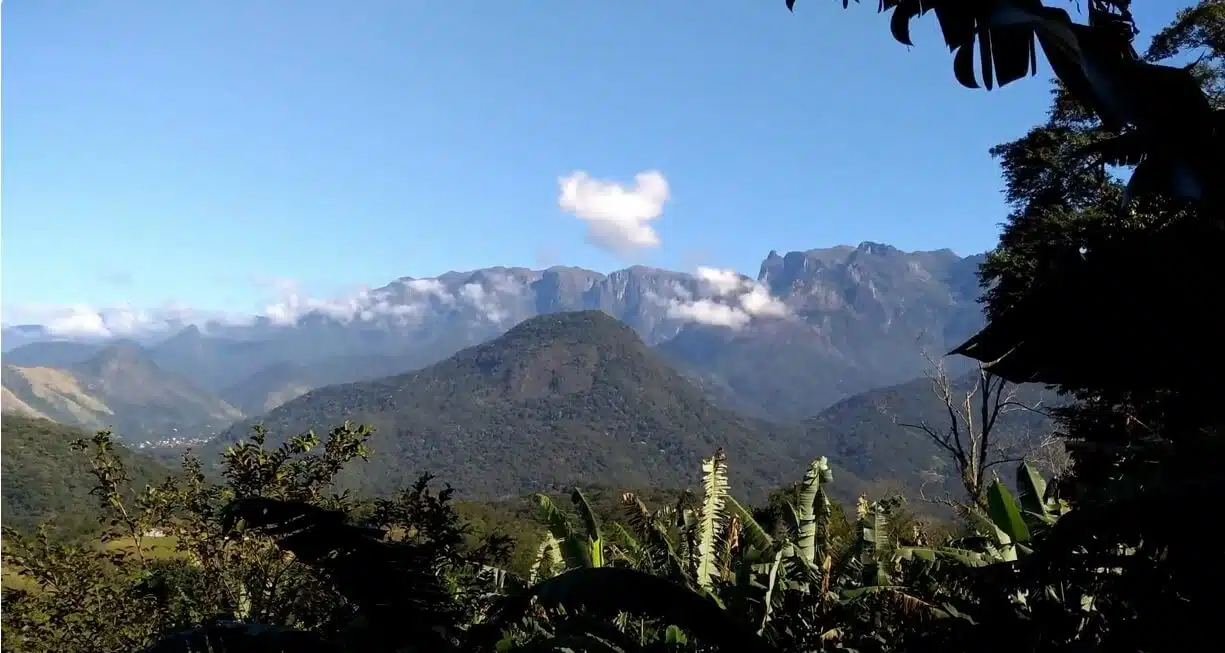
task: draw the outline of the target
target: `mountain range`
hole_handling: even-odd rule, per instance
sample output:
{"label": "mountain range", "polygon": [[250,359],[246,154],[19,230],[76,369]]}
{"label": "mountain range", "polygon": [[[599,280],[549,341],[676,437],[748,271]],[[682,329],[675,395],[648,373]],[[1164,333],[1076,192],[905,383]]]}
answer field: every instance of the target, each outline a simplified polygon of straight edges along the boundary
{"label": "mountain range", "polygon": [[[316,305],[283,325],[264,319],[245,324],[188,325],[165,338],[101,342],[39,340],[4,352],[3,411],[91,429],[113,426],[131,443],[184,435],[214,465],[227,447],[245,438],[255,423],[266,425],[274,443],[309,429],[326,429],[346,420],[375,426],[371,461],[344,470],[343,485],[365,493],[390,493],[428,470],[475,498],[504,498],[574,486],[676,488],[694,482],[697,461],[719,447],[729,454],[736,486],[755,499],[798,474],[811,458],[825,454],[835,463],[840,493],[854,493],[882,479],[912,491],[922,485],[957,486],[941,466],[941,450],[906,423],[947,421],[947,409],[931,391],[923,351],[938,353],[979,327],[977,257],[960,258],[950,252],[903,252],[874,242],[862,245],[767,256],[756,280],[717,269],[688,274],[637,267],[605,275],[569,267],[535,271],[497,267],[425,280],[400,279],[348,306]],[[1002,433],[1012,441],[1030,441],[1050,431],[1046,418],[1028,413],[1001,418]],[[964,390],[973,375],[955,381]]]}
{"label": "mountain range", "polygon": [[[312,389],[406,373],[445,359],[461,349],[493,339],[527,318],[569,311],[600,310],[633,329],[643,342],[720,404],[746,414],[781,422],[796,422],[856,393],[913,379],[925,369],[921,352],[941,353],[982,326],[976,270],[982,256],[961,257],[948,250],[907,253],[887,245],[867,242],[857,245],[767,255],[755,280],[726,270],[700,269],[693,274],[637,266],[606,274],[569,266],[543,270],[497,267],[424,279],[404,277],[348,301],[310,305],[293,315],[265,316],[244,322],[187,325],[171,335],[143,334],[138,342],[96,342],[56,339],[42,327],[28,325],[4,329],[5,406],[26,404],[33,412],[59,419],[66,414],[33,399],[50,394],[76,396],[76,390],[60,392],[67,380],[62,374],[35,393],[30,369],[57,369],[94,390],[68,411],[68,421],[89,427],[110,419],[135,433],[150,433],[159,428],[211,429],[221,417],[256,416]],[[156,370],[176,380],[167,387],[192,388],[184,396],[200,397],[180,420],[126,416],[126,404],[78,368],[118,346],[136,354],[146,378]]]}
{"label": "mountain range", "polygon": [[[691,486],[696,480],[696,461],[720,448],[733,460],[732,479],[745,498],[756,501],[802,471],[806,461],[823,454],[834,460],[838,496],[846,500],[868,490],[870,481],[887,481],[892,488],[913,492],[926,485],[932,492],[957,491],[957,480],[947,473],[947,459],[931,441],[902,422],[941,424],[949,417],[928,378],[863,393],[839,402],[801,425],[782,425],[742,415],[710,403],[700,387],[671,368],[628,327],[599,310],[544,315],[526,320],[496,339],[458,352],[448,359],[415,372],[312,390],[258,417],[240,421],[199,448],[214,472],[224,450],[247,437],[254,423],[267,427],[273,447],[295,434],[348,421],[373,425],[370,461],[352,464],[341,475],[342,486],[370,496],[392,493],[425,472],[437,474],[470,498],[507,500],[537,491],[556,493],[572,486],[668,490]],[[57,442],[66,438],[47,421],[8,414],[4,433],[25,438],[5,438],[6,479],[27,479],[14,496],[22,497],[13,514],[44,514],[65,501],[47,488],[48,471],[57,464],[46,459],[72,457]],[[1050,426],[1035,412],[1003,415],[997,424],[997,442],[1025,445],[1048,434]],[[90,369],[140,352],[105,350],[105,361],[91,361]],[[953,383],[964,392],[976,375],[966,375]],[[1021,388],[1027,401],[1037,400],[1041,389]]]}
{"label": "mountain range", "polygon": [[551,492],[578,485],[612,484],[621,487],[682,488],[696,480],[697,461],[721,447],[736,462],[737,486],[760,498],[775,484],[800,472],[810,457],[797,428],[772,424],[717,407],[705,399],[699,389],[654,354],[631,328],[602,312],[592,310],[545,315],[526,320],[494,340],[462,350],[446,360],[409,374],[315,389],[249,422],[239,423],[203,447],[205,458],[213,458],[227,447],[247,437],[255,421],[265,425],[275,445],[289,436],[345,420],[374,426],[370,460],[346,471],[345,486],[374,495],[392,492],[427,470],[477,497],[508,498],[535,491]]}
{"label": "mountain range", "polygon": [[60,367],[18,366],[5,361],[3,368],[3,411],[33,418],[40,418],[89,429],[112,428],[129,440],[183,437],[196,438],[215,433],[243,416],[242,412],[211,393],[198,388],[189,380],[163,370],[150,360],[145,350],[134,342],[119,342],[104,347],[85,360]]}

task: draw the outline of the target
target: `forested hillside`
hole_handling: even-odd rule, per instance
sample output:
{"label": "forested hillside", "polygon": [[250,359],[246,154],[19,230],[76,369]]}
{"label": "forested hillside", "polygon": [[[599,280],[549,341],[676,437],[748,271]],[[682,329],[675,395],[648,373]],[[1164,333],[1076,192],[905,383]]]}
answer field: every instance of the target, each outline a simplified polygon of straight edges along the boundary
{"label": "forested hillside", "polygon": [[[7,414],[0,421],[0,462],[3,468],[1,498],[3,526],[26,529],[43,520],[54,517],[58,527],[67,532],[96,529],[98,525],[98,499],[89,493],[96,485],[88,457],[72,449],[72,442],[90,438],[94,434],[46,420]],[[118,446],[115,454],[126,468],[135,488],[156,483],[170,473],[169,469],[151,459]]]}
{"label": "forested hillside", "polygon": [[[746,418],[710,404],[693,384],[659,360],[630,328],[598,310],[541,316],[527,321],[489,343],[465,350],[443,362],[411,374],[314,390],[258,419],[277,439],[341,420],[371,424],[376,431],[369,444],[377,456],[342,475],[349,487],[383,495],[407,479],[427,471],[447,480],[468,496],[495,498],[590,484],[632,487],[683,487],[697,480],[692,460],[720,446],[739,463],[738,481],[757,497],[802,467],[804,445],[798,429]],[[211,458],[249,435],[249,424],[238,424],[203,450]]]}

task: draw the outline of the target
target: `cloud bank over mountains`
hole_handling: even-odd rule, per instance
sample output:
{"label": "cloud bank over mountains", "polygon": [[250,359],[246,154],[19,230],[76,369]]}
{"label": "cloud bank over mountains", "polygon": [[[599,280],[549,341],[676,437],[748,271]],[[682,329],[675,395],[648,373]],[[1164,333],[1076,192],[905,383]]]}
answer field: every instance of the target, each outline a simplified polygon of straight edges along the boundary
{"label": "cloud bank over mountains", "polygon": [[791,316],[791,311],[781,299],[772,296],[764,285],[733,270],[699,267],[696,275],[708,295],[700,297],[687,296],[671,300],[668,307],[668,316],[677,319],[709,325],[740,329],[748,325],[754,317],[767,318],[785,318]]}
{"label": "cloud bank over mountains", "polygon": [[[508,321],[516,315],[514,308],[532,300],[533,284],[544,272],[519,269],[503,273],[493,269],[451,274],[446,278],[400,278],[381,288],[363,289],[333,297],[313,297],[294,281],[282,280],[272,284],[273,297],[256,313],[246,314],[199,311],[183,305],[144,308],[123,304],[104,308],[85,305],[4,307],[3,326],[38,325],[51,337],[77,339],[143,338],[159,336],[194,324],[204,331],[261,324],[272,327],[293,327],[314,316],[345,324],[357,322],[404,328],[414,327],[433,314],[461,312],[474,319],[509,327]],[[686,281],[672,284],[667,293],[647,292],[645,299],[659,305],[671,320],[742,329],[754,318],[784,318],[790,314],[785,304],[761,284],[733,270],[700,267],[694,275],[671,273]],[[593,278],[608,278],[597,273],[582,271]]]}
{"label": "cloud bank over mountains", "polygon": [[[27,335],[74,339],[154,338],[194,324],[205,332],[245,327],[283,328],[301,325],[305,320],[322,318],[343,324],[359,323],[409,329],[436,315],[462,314],[465,319],[508,328],[538,302],[533,285],[549,272],[516,268],[493,268],[463,273],[449,273],[437,278],[400,278],[379,289],[362,288],[332,297],[317,297],[291,279],[252,280],[269,294],[261,309],[245,314],[201,311],[182,304],[141,308],[126,304],[103,307],[82,304],[66,306],[5,306],[0,319],[7,330],[20,325],[36,325]],[[557,208],[584,223],[587,243],[626,259],[640,250],[661,247],[661,239],[653,224],[661,218],[673,192],[666,178],[660,171],[648,170],[635,174],[632,184],[597,178],[578,170],[558,179]],[[789,307],[762,284],[733,270],[698,266],[694,275],[659,271],[667,279],[660,288],[638,285],[643,300],[654,306],[661,318],[683,324],[697,323],[740,330],[756,319],[783,319],[792,316]],[[623,294],[636,267],[609,275],[569,268],[570,284],[593,284],[600,278],[619,288],[611,293]]]}

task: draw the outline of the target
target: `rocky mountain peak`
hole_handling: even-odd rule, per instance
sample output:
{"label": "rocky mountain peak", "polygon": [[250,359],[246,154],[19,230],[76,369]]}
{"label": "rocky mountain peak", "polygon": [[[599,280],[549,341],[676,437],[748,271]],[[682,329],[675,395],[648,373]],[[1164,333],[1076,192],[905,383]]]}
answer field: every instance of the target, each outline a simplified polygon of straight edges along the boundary
{"label": "rocky mountain peak", "polygon": [[903,255],[905,254],[900,250],[890,245],[886,244],[869,241],[863,241],[855,249],[856,253],[860,254],[880,256]]}

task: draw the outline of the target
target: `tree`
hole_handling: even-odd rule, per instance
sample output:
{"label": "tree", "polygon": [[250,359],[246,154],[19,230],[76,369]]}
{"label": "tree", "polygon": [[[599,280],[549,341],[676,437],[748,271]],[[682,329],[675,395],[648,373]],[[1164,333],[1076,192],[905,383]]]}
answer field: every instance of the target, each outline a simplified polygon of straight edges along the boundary
{"label": "tree", "polygon": [[[265,448],[266,433],[258,427],[250,440],[227,450],[221,467],[225,484],[210,483],[199,460],[188,453],[181,472],[156,486],[134,489],[106,430],[76,444],[78,451],[90,458],[98,485],[94,492],[102,505],[103,543],[58,543],[45,528],[32,537],[5,528],[5,570],[18,570],[25,583],[4,589],[4,647],[19,653],[133,651],[156,641],[150,652],[175,653],[191,650],[270,650],[333,651],[341,644],[362,650],[407,638],[432,651],[447,650],[459,636],[453,629],[479,620],[496,583],[485,567],[505,562],[508,543],[495,535],[476,547],[467,546],[468,531],[450,504],[451,491],[430,492],[428,475],[398,496],[365,504],[333,489],[333,481],[343,466],[363,456],[371,429],[345,424],[321,438],[308,431],[273,449]],[[173,550],[152,556],[144,532],[155,525],[165,532]]]}
{"label": "tree", "polygon": [[[1059,523],[1026,566],[1034,586],[1056,579],[1094,587],[1094,617],[1087,626],[1070,607],[1067,620],[1047,619],[1047,638],[1072,638],[1099,645],[1158,650],[1188,645],[1203,634],[1215,596],[1206,588],[1225,578],[1225,569],[1200,539],[1174,537],[1180,523],[1193,519],[1194,506],[1214,501],[1222,490],[1215,467],[1221,455],[1222,415],[1217,406],[1225,385],[1217,371],[1225,355],[1216,324],[1223,304],[1214,260],[1225,245],[1225,237],[1208,204],[1191,205],[1167,193],[1127,199],[1126,189],[1100,165],[1086,166],[1081,155],[1088,150],[1106,154],[1099,162],[1136,162],[1112,150],[1118,143],[1108,124],[1070,89],[1059,84],[1048,120],[1023,137],[993,150],[1003,165],[1011,211],[999,245],[981,270],[989,326],[958,350],[985,362],[991,371],[1013,380],[1048,382],[1076,401],[1055,411],[1067,435],[1076,473],[1064,484],[1065,494],[1076,500],[1075,516]],[[1225,47],[1225,3],[1207,0],[1181,12],[1173,24],[1155,37],[1146,57],[1155,60],[1199,55],[1189,70],[1218,112],[1225,102],[1221,84]]]}
{"label": "tree", "polygon": [[[953,466],[965,494],[968,505],[946,496],[930,499],[957,508],[974,507],[981,511],[988,510],[987,493],[995,467],[1022,462],[1041,449],[1051,446],[1052,438],[1048,436],[1036,436],[1028,431],[1007,433],[997,428],[1002,415],[1024,411],[1039,413],[1043,410],[1040,403],[1028,404],[1019,398],[1016,386],[979,365],[969,384],[953,382],[945,371],[943,363],[925,355],[930,367],[927,375],[931,382],[931,387],[946,412],[947,420],[939,424],[898,421],[900,425],[922,434],[939,447]],[[924,500],[929,499],[921,488]]]}
{"label": "tree", "polygon": [[[983,269],[988,324],[954,352],[978,360],[992,373],[1011,381],[1048,383],[1076,401],[1057,411],[1072,448],[1076,473],[1065,485],[1078,501],[1077,509],[1049,532],[1016,577],[997,575],[992,582],[1011,583],[1023,577],[1030,597],[1044,596],[1043,630],[1030,632],[1033,646],[1079,644],[1116,650],[1170,650],[1194,645],[1214,619],[1215,585],[1225,579],[1225,566],[1202,538],[1177,537],[1178,524],[1194,520],[1194,506],[1212,503],[1223,494],[1218,471],[1225,418],[1216,406],[1225,387],[1219,371],[1225,352],[1217,324],[1224,305],[1214,261],[1225,246],[1225,115],[1220,97],[1224,25],[1221,0],[1202,0],[1158,34],[1144,59],[1130,45],[1135,33],[1126,0],[1089,0],[1087,25],[1073,24],[1067,13],[1031,0],[883,0],[881,11],[892,11],[893,36],[908,45],[907,23],[930,10],[936,12],[960,82],[973,87],[973,54],[976,44],[984,80],[1008,83],[1034,70],[1036,46],[1040,44],[1059,81],[1050,120],[1021,139],[1000,147],[1012,212],[999,246]],[[1089,610],[1064,596],[1040,593],[1054,581],[1094,590]],[[1134,169],[1126,186],[1116,182],[1107,165]],[[1199,61],[1184,67],[1159,62],[1199,53]],[[1026,627],[1017,621],[996,628]]]}

